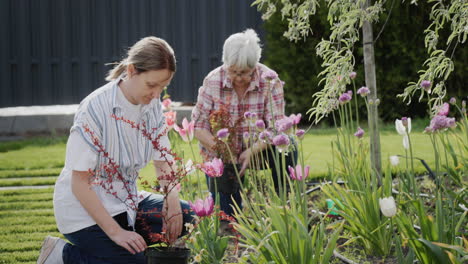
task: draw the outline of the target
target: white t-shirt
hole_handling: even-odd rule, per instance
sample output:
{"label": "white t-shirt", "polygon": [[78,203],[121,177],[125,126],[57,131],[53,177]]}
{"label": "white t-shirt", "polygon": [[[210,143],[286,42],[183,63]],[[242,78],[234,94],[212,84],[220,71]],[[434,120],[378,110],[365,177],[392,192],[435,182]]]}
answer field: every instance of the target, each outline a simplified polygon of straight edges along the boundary
{"label": "white t-shirt", "polygon": [[[97,155],[86,142],[78,131],[72,131],[67,142],[65,165],[55,184],[54,199],[54,211],[57,224],[59,231],[64,234],[71,233],[96,224],[96,223],[82,206],[71,190],[71,185],[72,171],[87,171],[90,169],[95,170],[97,163]],[[126,98],[119,87],[116,96],[116,102],[122,107],[122,116],[131,121],[139,122],[142,112],[142,105],[132,105]],[[104,206],[110,215],[114,216],[127,210],[126,205],[111,195],[106,193],[101,189],[93,187]],[[128,133],[129,138],[137,137],[140,132],[130,126],[123,126],[124,133]],[[170,144],[167,136],[160,137],[160,144],[164,147],[170,149]],[[138,202],[147,197],[150,193],[141,190],[138,194],[139,199]],[[118,192],[126,192],[126,190],[118,187],[118,183],[114,183],[114,190]],[[161,160],[159,151],[155,151],[153,155],[153,160]],[[131,144],[126,148],[135,148],[130,151],[138,152],[137,146]]]}

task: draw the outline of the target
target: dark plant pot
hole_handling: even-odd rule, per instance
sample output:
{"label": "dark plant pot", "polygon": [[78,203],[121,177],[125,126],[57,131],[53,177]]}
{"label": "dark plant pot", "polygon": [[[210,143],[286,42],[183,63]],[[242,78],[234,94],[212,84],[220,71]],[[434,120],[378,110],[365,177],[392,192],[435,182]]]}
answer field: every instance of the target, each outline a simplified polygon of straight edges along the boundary
{"label": "dark plant pot", "polygon": [[[217,188],[218,192],[220,192],[224,194],[233,194],[237,192],[240,188],[240,184],[239,184],[234,165],[229,163],[230,164],[224,164],[224,168],[223,175],[220,177],[213,178],[209,178],[210,185],[209,186],[210,192],[214,193],[215,191],[215,180],[217,184]],[[240,171],[242,165],[240,164],[236,164],[238,172],[239,171]]]}
{"label": "dark plant pot", "polygon": [[160,247],[156,248],[147,248],[145,252],[146,259],[148,264],[185,264],[189,263],[190,253],[190,249],[182,248],[172,248]]}

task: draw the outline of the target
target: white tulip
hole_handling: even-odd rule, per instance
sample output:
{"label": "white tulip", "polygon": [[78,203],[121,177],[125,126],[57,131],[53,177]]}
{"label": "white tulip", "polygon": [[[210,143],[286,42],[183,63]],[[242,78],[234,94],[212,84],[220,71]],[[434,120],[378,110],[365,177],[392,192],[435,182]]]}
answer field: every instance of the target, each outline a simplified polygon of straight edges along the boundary
{"label": "white tulip", "polygon": [[396,166],[400,164],[399,163],[400,161],[398,156],[390,156],[390,158],[389,156],[390,162],[392,166]]}
{"label": "white tulip", "polygon": [[391,196],[388,197],[379,199],[379,201],[380,209],[383,215],[387,217],[392,217],[396,215],[396,212],[397,210],[394,198]]}
{"label": "white tulip", "polygon": [[398,134],[403,135],[403,145],[405,149],[409,149],[409,140],[408,135],[411,131],[411,118],[407,118],[407,127],[404,126],[402,120],[398,119],[395,120],[395,127]]}
{"label": "white tulip", "polygon": [[195,166],[193,166],[193,162],[190,158],[185,165],[186,175],[189,175],[193,173],[194,171],[195,173]]}

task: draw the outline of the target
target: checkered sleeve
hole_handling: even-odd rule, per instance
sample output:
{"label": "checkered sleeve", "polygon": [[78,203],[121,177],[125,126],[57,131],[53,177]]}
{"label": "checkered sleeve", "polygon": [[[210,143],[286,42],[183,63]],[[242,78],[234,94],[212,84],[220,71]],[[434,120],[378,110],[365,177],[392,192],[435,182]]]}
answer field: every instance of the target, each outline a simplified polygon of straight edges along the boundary
{"label": "checkered sleeve", "polygon": [[213,90],[209,83],[205,78],[203,85],[199,89],[198,95],[197,102],[195,106],[192,111],[191,120],[193,120],[195,129],[203,129],[210,130],[209,115],[213,107],[213,95],[209,92]]}
{"label": "checkered sleeve", "polygon": [[267,91],[267,97],[265,109],[266,110],[265,119],[267,127],[271,126],[272,115],[275,121],[283,118],[285,110],[284,111],[285,104],[284,99],[283,82],[278,78],[272,80],[268,85],[269,87]]}

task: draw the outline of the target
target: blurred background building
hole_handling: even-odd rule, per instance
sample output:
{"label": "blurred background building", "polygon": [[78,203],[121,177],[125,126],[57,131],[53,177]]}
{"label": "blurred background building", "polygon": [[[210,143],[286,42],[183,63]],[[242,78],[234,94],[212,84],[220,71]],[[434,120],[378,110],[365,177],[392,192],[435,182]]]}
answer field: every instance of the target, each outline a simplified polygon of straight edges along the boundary
{"label": "blurred background building", "polygon": [[196,101],[196,95],[205,75],[221,64],[222,48],[225,39],[232,34],[251,27],[263,36],[261,15],[247,0],[68,0],[0,0],[0,30],[2,37],[0,43],[0,107],[67,104],[77,104],[88,94],[105,83],[104,78],[112,66],[106,64],[120,61],[125,55],[127,48],[143,37],[153,35],[167,40],[175,50],[178,63],[178,69],[169,89],[172,100],[190,104]]}

